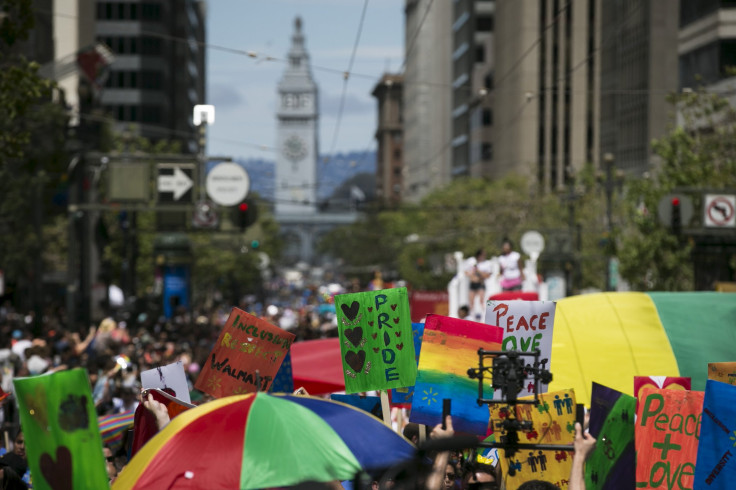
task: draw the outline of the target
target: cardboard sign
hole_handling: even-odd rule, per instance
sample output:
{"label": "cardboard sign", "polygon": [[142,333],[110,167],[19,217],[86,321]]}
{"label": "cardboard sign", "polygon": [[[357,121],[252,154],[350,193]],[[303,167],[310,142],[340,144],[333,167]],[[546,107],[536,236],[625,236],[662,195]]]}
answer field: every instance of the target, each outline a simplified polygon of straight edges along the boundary
{"label": "cardboard sign", "polygon": [[721,490],[729,490],[733,488],[736,477],[736,449],[734,445],[736,441],[736,387],[728,384],[713,380],[707,380],[703,406],[703,415],[697,454],[697,462],[695,470],[695,488],[709,488]]}
{"label": "cardboard sign", "polygon": [[[517,419],[532,422],[532,430],[518,432],[520,443],[543,444],[572,444],[574,440],[574,429],[576,410],[575,395],[573,390],[562,390],[540,395],[540,405],[524,404],[517,404],[515,413]],[[568,488],[573,452],[572,445],[570,451],[559,450],[555,451],[532,450],[528,449],[519,450],[511,459],[500,454],[502,467],[507,489],[512,490],[529,480],[542,480],[551,482],[563,490]],[[504,416],[503,409],[509,410],[509,407],[501,404],[493,404],[490,410],[494,433],[500,433]],[[516,471],[515,476],[509,476],[509,469],[512,465]],[[521,399],[531,399],[529,396]]]}
{"label": "cardboard sign", "polygon": [[14,382],[23,430],[25,435],[28,464],[33,476],[33,488],[38,489],[79,488],[108,488],[108,480],[102,448],[102,442],[97,423],[97,418],[86,371],[80,368],[27,378],[16,378]]}
{"label": "cardboard sign", "polygon": [[708,379],[718,381],[732,385],[736,384],[736,362],[717,362],[715,363],[708,363]]}
{"label": "cardboard sign", "polygon": [[227,396],[267,390],[295,338],[294,334],[288,332],[237,308],[233,308],[214,347],[202,369],[194,388],[218,398]]}
{"label": "cardboard sign", "polygon": [[684,391],[685,390],[691,390],[691,378],[687,377],[648,376],[634,376],[634,395],[637,400],[637,412],[640,398],[639,394],[643,388],[667,389]]}
{"label": "cardboard sign", "polygon": [[415,382],[417,369],[414,354],[413,338],[406,287],[382,290],[339,295],[335,296],[335,300],[346,393],[354,393],[412,386]]}
{"label": "cardboard sign", "polygon": [[[502,350],[506,351],[515,350],[527,353],[533,353],[538,348],[541,352],[540,361],[546,361],[545,368],[551,371],[550,364],[552,345],[553,329],[556,303],[549,301],[525,301],[521,300],[503,301],[488,300],[486,308],[485,323],[491,325],[497,326],[503,329],[503,335]],[[534,380],[530,379],[525,382],[525,387],[519,395],[534,394]],[[539,388],[540,393],[547,393],[548,385],[540,383]],[[500,389],[495,391],[494,399],[501,399]],[[533,362],[533,358],[525,358],[529,363]]]}
{"label": "cardboard sign", "polygon": [[[488,431],[489,413],[487,405],[478,406],[478,380],[470,379],[467,374],[468,369],[478,366],[478,349],[499,350],[503,334],[500,328],[470,321],[435,315],[429,315],[425,324],[417,378],[410,416],[410,422],[434,426],[442,422],[443,399],[451,399],[451,414],[455,431],[485,436]],[[490,398],[491,394],[490,384],[486,383],[484,397]]]}
{"label": "cardboard sign", "polygon": [[635,488],[634,418],[636,411],[636,398],[593,382],[589,424],[589,433],[598,440],[595,448],[586,461],[585,470],[586,490]]}
{"label": "cardboard sign", "polygon": [[168,393],[174,397],[187,403],[191,402],[186,375],[181,361],[164,366],[155,368],[141,372],[141,385],[143,389],[159,389]]}
{"label": "cardboard sign", "polygon": [[[392,403],[399,404],[411,404],[414,392],[414,386],[409,387],[392,389],[390,393]],[[412,329],[416,364],[418,365],[424,329],[424,323],[412,323]]]}
{"label": "cardboard sign", "polygon": [[700,392],[668,389],[656,389],[645,387],[640,391],[635,430],[635,444],[637,456],[636,469],[636,488],[692,488],[693,484],[704,393]]}
{"label": "cardboard sign", "polygon": [[383,413],[380,396],[362,396],[355,394],[348,395],[346,394],[333,394],[329,397],[335,401],[344,403],[371,414],[380,419],[383,420]]}
{"label": "cardboard sign", "polygon": [[291,357],[291,352],[288,351],[269,389],[269,392],[274,393],[292,393],[294,390],[293,371]]}

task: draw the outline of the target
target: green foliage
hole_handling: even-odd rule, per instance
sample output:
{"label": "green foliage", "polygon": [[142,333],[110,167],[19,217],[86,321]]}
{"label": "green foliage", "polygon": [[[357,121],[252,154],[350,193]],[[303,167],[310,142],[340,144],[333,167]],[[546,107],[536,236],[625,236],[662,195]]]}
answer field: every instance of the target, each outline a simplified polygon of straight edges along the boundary
{"label": "green foliage", "polygon": [[627,205],[624,211],[624,228],[619,250],[622,274],[636,290],[693,290],[693,268],[690,256],[692,247],[690,243],[673,235],[668,228],[659,223],[656,213],[660,199],[677,187],[697,187],[719,189],[736,188],[736,112],[727,99],[703,90],[693,92],[676,96],[670,100],[678,107],[683,124],[674,128],[662,138],[654,142],[654,152],[660,157],[660,164],[648,177],[630,181],[627,190]]}
{"label": "green foliage", "polygon": [[54,194],[62,193],[65,186],[67,157],[64,147],[67,118],[62,106],[52,101],[54,83],[38,77],[37,64],[30,62],[13,50],[18,41],[25,39],[33,25],[33,10],[30,0],[4,0],[2,7],[0,26],[0,249],[1,265],[9,282],[15,283],[22,289],[33,281],[32,273],[34,261],[45,253],[51,242],[43,238],[42,229],[44,221],[49,221],[66,210],[54,204]]}
{"label": "green foliage", "polygon": [[[455,272],[445,267],[445,255],[460,249],[467,257],[483,246],[490,256],[500,253],[502,240],[507,237],[517,242],[525,231],[532,230],[567,229],[567,210],[559,195],[541,193],[522,176],[511,176],[494,181],[467,178],[455,180],[446,187],[427,195],[419,205],[404,205],[398,210],[372,213],[355,225],[334,230],[320,243],[320,249],[342,259],[346,263],[368,274],[372,269],[381,269],[386,278],[399,277],[419,289],[444,289]],[[578,208],[589,214],[600,211],[592,192],[586,195],[585,206],[578,204]],[[598,270],[595,277],[601,278]]]}

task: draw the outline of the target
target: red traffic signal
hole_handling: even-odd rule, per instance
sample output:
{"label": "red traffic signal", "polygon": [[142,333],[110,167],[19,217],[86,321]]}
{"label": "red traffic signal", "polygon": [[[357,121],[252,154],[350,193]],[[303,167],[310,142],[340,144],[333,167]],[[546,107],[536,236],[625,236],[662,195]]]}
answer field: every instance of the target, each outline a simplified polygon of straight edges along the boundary
{"label": "red traffic signal", "polygon": [[244,202],[241,202],[238,207],[239,211],[242,212],[247,212],[248,210],[248,203]]}
{"label": "red traffic signal", "polygon": [[678,206],[680,205],[680,201],[679,197],[672,197],[671,202],[672,206]]}

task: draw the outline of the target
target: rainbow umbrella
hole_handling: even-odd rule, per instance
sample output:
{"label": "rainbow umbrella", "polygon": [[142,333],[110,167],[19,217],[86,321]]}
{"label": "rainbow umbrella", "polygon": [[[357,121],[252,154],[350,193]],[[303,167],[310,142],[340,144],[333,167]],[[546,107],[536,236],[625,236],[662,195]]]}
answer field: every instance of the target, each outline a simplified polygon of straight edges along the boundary
{"label": "rainbow umbrella", "polygon": [[565,298],[557,302],[550,370],[554,377],[549,390],[574,388],[577,400],[589,405],[592,381],[633,396],[633,376],[684,376],[692,378],[692,390],[704,391],[709,362],[736,361],[736,294],[711,292],[648,293],[602,293]]}
{"label": "rainbow umbrella", "polygon": [[102,439],[103,445],[110,446],[113,452],[117,451],[122,444],[124,434],[126,430],[133,427],[135,410],[119,414],[115,414],[98,417],[98,423]]}
{"label": "rainbow umbrella", "polygon": [[188,488],[215,488],[248,489],[287,486],[306,481],[330,481],[351,479],[361,470],[385,468],[412,457],[415,447],[371,415],[347,405],[312,397],[259,393],[221,398],[186,411],[176,417],[135,455],[114,483],[113,489]]}

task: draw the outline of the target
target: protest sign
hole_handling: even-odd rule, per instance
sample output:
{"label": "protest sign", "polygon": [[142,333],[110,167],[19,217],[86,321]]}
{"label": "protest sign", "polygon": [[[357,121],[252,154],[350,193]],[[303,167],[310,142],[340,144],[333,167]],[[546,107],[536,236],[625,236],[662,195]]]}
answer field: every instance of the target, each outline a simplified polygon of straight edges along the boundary
{"label": "protest sign", "polygon": [[[451,414],[455,431],[486,436],[488,427],[489,413],[487,405],[478,406],[478,380],[470,379],[467,374],[468,369],[478,366],[478,349],[499,350],[503,334],[500,328],[470,321],[435,315],[429,315],[425,324],[417,378],[410,416],[411,422],[433,426],[442,422],[443,399],[451,399]],[[491,392],[490,383],[484,383],[484,397],[490,398]]]}
{"label": "protest sign", "polygon": [[237,308],[233,308],[207,361],[198,377],[195,388],[216,398],[259,391],[267,391],[294,339],[294,335]]}
{"label": "protest sign", "polygon": [[707,380],[703,406],[703,415],[700,431],[694,481],[694,489],[709,488],[720,490],[729,490],[733,488],[736,477],[736,451],[735,447],[736,437],[736,387],[728,384],[713,380]]}
{"label": "protest sign", "polygon": [[736,362],[716,362],[714,363],[708,363],[708,379],[714,380],[733,385],[736,384]]}
{"label": "protest sign", "polygon": [[414,355],[413,337],[409,309],[408,296],[406,288],[395,288],[382,290],[348,294],[336,295],[335,300],[346,393],[351,393],[414,386],[417,370]]}
{"label": "protest sign", "polygon": [[[561,390],[539,395],[539,404],[517,404],[514,414],[519,421],[532,421],[532,430],[519,432],[519,442],[535,444],[572,444],[574,440],[574,429],[576,410],[574,390]],[[561,450],[550,451],[523,449],[510,458],[500,455],[507,490],[514,490],[527,480],[543,480],[553,483],[563,490],[568,488],[572,459],[574,452],[571,446],[569,451]],[[507,416],[503,413],[512,410],[507,405],[492,404],[490,410],[494,433],[501,433],[502,421]],[[510,466],[516,471],[512,477],[509,473]],[[524,397],[520,400],[529,400],[533,397]]]}
{"label": "protest sign", "polygon": [[[485,323],[491,325],[497,326],[503,329],[503,335],[502,350],[506,351],[515,350],[527,353],[532,353],[537,349],[541,351],[540,361],[547,361],[544,365],[545,369],[550,370],[553,330],[556,303],[551,301],[525,301],[521,300],[503,301],[488,300],[486,308]],[[534,394],[534,383],[532,379],[528,379],[521,394]],[[539,383],[539,393],[546,393],[548,385]],[[496,390],[494,399],[501,399],[500,390]],[[533,363],[533,358],[524,358],[529,363]]]}
{"label": "protest sign", "polygon": [[168,393],[174,397],[187,403],[191,403],[187,380],[182,361],[178,361],[174,363],[141,372],[141,385],[143,389],[160,389]]}
{"label": "protest sign", "polygon": [[677,390],[691,390],[691,378],[687,377],[648,376],[634,376],[634,396],[637,400],[637,412],[640,398],[639,393],[644,388],[651,388]]}
{"label": "protest sign", "polygon": [[293,371],[291,357],[291,351],[288,351],[269,389],[269,392],[274,393],[292,393],[294,390]]}
{"label": "protest sign", "polygon": [[13,381],[19,406],[20,417],[26,441],[27,461],[33,477],[34,489],[85,488],[108,488],[108,480],[102,448],[102,442],[97,423],[97,418],[86,371],[82,368],[26,378],[17,378]]}
{"label": "protest sign", "polygon": [[[397,404],[411,404],[414,392],[414,386],[391,389],[391,402]],[[412,323],[412,329],[415,355],[415,359],[417,366],[419,361],[421,346],[424,329],[424,323]]]}
{"label": "protest sign", "polygon": [[355,394],[332,394],[330,397],[332,400],[346,404],[371,414],[383,420],[383,413],[380,396],[362,396]]}
{"label": "protest sign", "polygon": [[597,439],[596,449],[589,455],[585,468],[586,490],[614,490],[635,487],[634,417],[636,412],[636,398],[593,382],[589,423],[589,433]]}
{"label": "protest sign", "polygon": [[636,466],[636,488],[692,488],[703,404],[703,392],[687,391],[644,387],[639,393],[639,400],[635,430]]}

